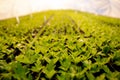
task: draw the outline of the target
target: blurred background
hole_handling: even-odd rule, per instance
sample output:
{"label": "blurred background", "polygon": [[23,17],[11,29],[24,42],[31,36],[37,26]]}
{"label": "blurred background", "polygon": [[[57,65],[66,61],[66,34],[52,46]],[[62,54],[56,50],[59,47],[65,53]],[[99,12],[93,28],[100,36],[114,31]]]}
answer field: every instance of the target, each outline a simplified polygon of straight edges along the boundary
{"label": "blurred background", "polygon": [[13,17],[18,17],[24,15],[25,15],[36,12],[48,10],[54,10],[65,9],[69,9],[83,11],[92,13],[97,14],[104,15],[112,17],[120,18],[120,0],[0,0],[0,20],[1,20]]}

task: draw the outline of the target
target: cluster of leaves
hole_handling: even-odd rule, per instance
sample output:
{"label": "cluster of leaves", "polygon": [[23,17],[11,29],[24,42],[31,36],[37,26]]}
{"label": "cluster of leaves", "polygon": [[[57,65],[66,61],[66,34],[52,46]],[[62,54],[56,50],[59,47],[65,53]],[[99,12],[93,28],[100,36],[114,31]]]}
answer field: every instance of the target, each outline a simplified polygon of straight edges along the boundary
{"label": "cluster of leaves", "polygon": [[[73,11],[47,11],[49,12],[45,12],[33,14],[33,18],[31,19],[27,16],[19,18],[21,19],[21,23],[17,26],[14,19],[7,20],[3,21],[0,22],[0,70],[0,79],[3,80],[38,80],[44,80],[48,79],[55,80],[87,80],[85,79],[92,80],[102,80],[106,79],[115,80],[119,80],[120,78],[120,24],[119,19],[117,20],[118,19],[109,18],[101,16],[96,16],[92,14],[85,13]],[[51,20],[42,27],[39,26],[45,21],[51,14],[55,14],[54,15]],[[108,25],[108,23],[111,23],[115,25]],[[111,22],[114,21],[116,22]]]}

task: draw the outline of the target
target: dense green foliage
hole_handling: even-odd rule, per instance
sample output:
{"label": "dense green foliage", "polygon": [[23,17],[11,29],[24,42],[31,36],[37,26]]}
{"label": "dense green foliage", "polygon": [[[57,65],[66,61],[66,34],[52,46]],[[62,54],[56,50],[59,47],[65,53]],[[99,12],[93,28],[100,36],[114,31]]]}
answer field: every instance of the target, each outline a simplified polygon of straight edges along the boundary
{"label": "dense green foliage", "polygon": [[[74,11],[46,11],[48,12],[35,13],[31,19],[29,16],[20,17],[20,24],[16,24],[16,20],[15,19],[11,19],[2,21],[0,21],[0,80],[44,80],[48,79],[55,80],[106,80],[104,79],[113,80],[120,80],[120,19],[117,19],[101,16],[80,12]],[[45,25],[41,27],[41,26],[52,14],[53,16]]]}

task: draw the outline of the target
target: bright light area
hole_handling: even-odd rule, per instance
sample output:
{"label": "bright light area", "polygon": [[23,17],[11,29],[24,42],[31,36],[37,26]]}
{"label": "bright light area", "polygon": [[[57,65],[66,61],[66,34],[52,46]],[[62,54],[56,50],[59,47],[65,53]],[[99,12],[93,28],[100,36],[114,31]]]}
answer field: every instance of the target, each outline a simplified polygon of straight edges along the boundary
{"label": "bright light area", "polygon": [[109,16],[116,17],[120,18],[120,1],[118,0],[0,0],[0,19],[3,19],[11,17],[19,16],[27,14],[34,12],[42,11],[47,10],[65,9],[72,9],[77,10],[90,12],[98,14],[106,15]]}

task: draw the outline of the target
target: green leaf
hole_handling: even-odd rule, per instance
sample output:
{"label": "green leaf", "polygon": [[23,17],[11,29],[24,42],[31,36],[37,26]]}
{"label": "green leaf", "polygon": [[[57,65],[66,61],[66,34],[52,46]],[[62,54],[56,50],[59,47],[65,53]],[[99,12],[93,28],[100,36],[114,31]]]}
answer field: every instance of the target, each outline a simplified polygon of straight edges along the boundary
{"label": "green leaf", "polygon": [[105,65],[101,66],[104,68],[102,68],[106,73],[110,74],[111,72],[109,68]]}
{"label": "green leaf", "polygon": [[120,59],[120,51],[115,51],[114,54],[113,60],[115,60],[115,61]]}
{"label": "green leaf", "polygon": [[28,64],[32,64],[32,63],[36,62],[36,60],[42,55],[40,54],[34,53],[34,51],[32,50],[28,50],[28,52],[27,50],[25,54],[21,54],[17,56],[16,55],[16,60],[20,62]]}
{"label": "green leaf", "polygon": [[2,80],[3,79],[7,80],[11,80],[13,75],[11,74],[13,73],[1,73],[0,75],[1,75],[0,79]]}
{"label": "green leaf", "polygon": [[105,78],[105,74],[102,74],[95,79],[97,80],[107,80]]}
{"label": "green leaf", "polygon": [[55,67],[54,63],[51,61],[51,62],[47,64],[47,66],[43,69],[43,73],[45,73],[50,80],[56,72],[54,69]]}
{"label": "green leaf", "polygon": [[66,80],[66,77],[65,76],[61,76],[57,75],[57,79],[60,80]]}
{"label": "green leaf", "polygon": [[90,72],[86,72],[86,74],[89,80],[95,80],[95,79],[94,75]]}
{"label": "green leaf", "polygon": [[103,53],[105,53],[105,54],[109,52],[110,51],[110,47],[108,46],[107,46],[103,48]]}
{"label": "green leaf", "polygon": [[[42,66],[40,58],[38,58],[36,62],[35,64],[34,62],[35,66],[32,66],[31,70],[34,72],[39,72],[42,68],[43,70],[44,66]],[[41,57],[42,57],[42,56],[41,55]]]}
{"label": "green leaf", "polygon": [[52,63],[47,64],[46,69],[49,71],[54,70],[55,66],[54,63],[50,62]]}
{"label": "green leaf", "polygon": [[115,65],[120,66],[120,59],[119,61],[115,61],[114,64],[117,64]]}
{"label": "green leaf", "polygon": [[54,69],[50,70],[44,69],[43,71],[50,80],[55,74],[56,72]]}
{"label": "green leaf", "polygon": [[68,59],[64,59],[66,60],[60,61],[61,65],[60,68],[66,71],[67,71],[71,64],[70,60]]}
{"label": "green leaf", "polygon": [[16,60],[23,63],[31,64],[34,63],[30,61],[28,57],[22,54],[18,56],[17,55]]}
{"label": "green leaf", "polygon": [[22,66],[19,62],[16,62],[14,65],[16,66],[13,68],[14,74],[13,75],[16,79],[21,80],[22,79],[26,79],[27,77],[26,78],[27,69],[23,67]]}
{"label": "green leaf", "polygon": [[84,66],[90,66],[92,64],[91,61],[92,60],[85,60],[84,62]]}

